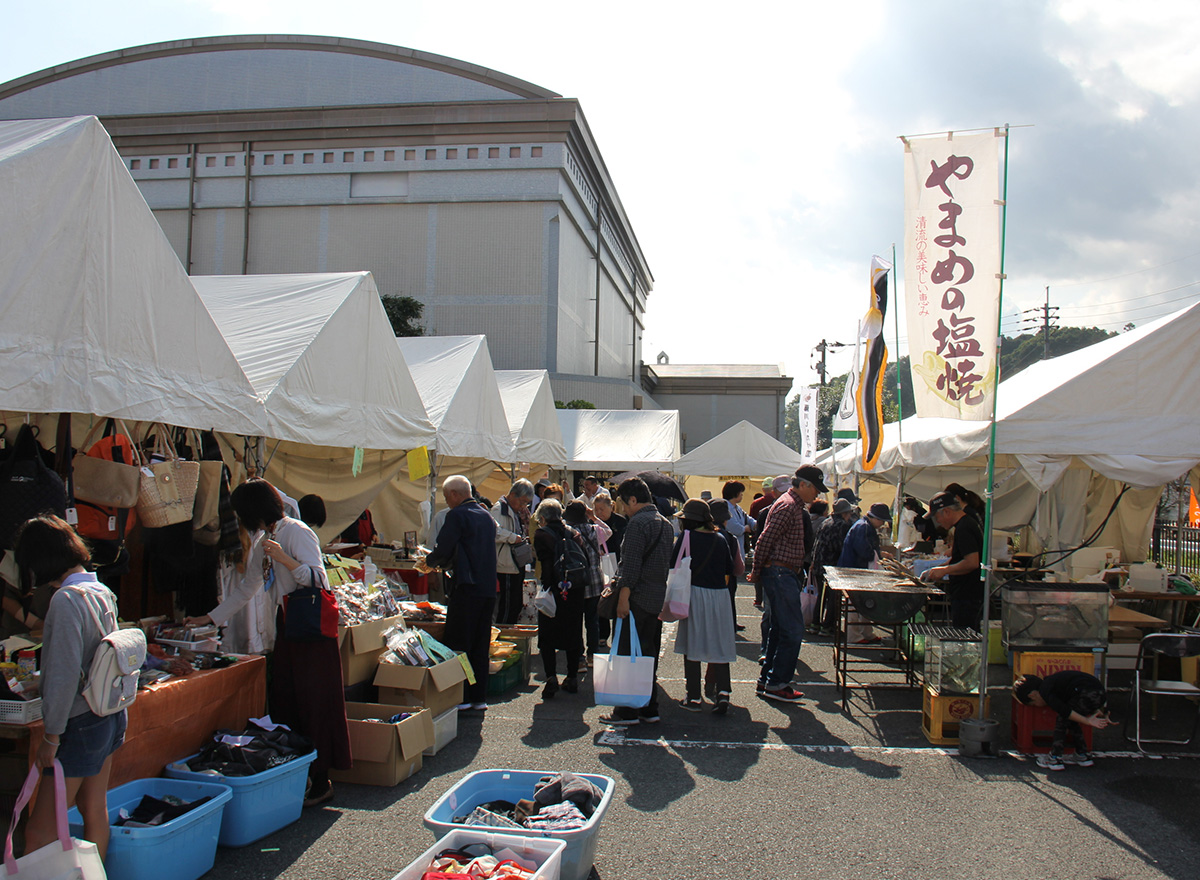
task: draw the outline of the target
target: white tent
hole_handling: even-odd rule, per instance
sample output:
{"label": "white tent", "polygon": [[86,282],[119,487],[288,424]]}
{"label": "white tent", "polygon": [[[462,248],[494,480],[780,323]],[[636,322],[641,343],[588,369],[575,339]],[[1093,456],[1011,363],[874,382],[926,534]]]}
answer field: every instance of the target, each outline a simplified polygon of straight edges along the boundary
{"label": "white tent", "polygon": [[[1195,390],[1200,381],[1200,307],[1199,303],[1141,327],[1063,356],[1037,363],[1001,384],[998,397],[997,454],[1008,457],[1005,466],[1021,468],[1031,482],[1042,489],[1050,488],[1073,461],[1107,477],[1141,487],[1159,486],[1182,475],[1200,463]],[[989,447],[989,423],[913,417],[885,427],[885,443],[876,472],[977,465]],[[853,446],[837,453],[838,471],[845,474],[857,468]]]}
{"label": "white tent", "polygon": [[[997,430],[996,527],[1009,529],[1031,522],[1050,546],[1074,545],[1104,520],[1122,482],[1137,489],[1125,496],[1099,543],[1121,546],[1127,559],[1144,558],[1160,486],[1196,467],[1200,460],[1194,389],[1200,381],[1200,303],[1144,326],[1064,356],[1037,363],[1001,384],[998,401]],[[876,469],[866,477],[904,483],[912,493],[926,496],[953,480],[983,492],[990,423],[912,417],[886,426],[884,448]],[[837,472],[848,475],[859,469],[853,446],[836,453]]]}
{"label": "white tent", "polygon": [[804,463],[799,453],[775,439],[744,419],[675,461],[673,472],[677,475],[721,477],[761,477],[793,472]]}
{"label": "white tent", "polygon": [[669,471],[681,454],[680,443],[679,412],[672,410],[582,410],[561,409],[557,414],[567,452],[567,470],[603,470],[618,471],[656,469]]}
{"label": "white tent", "polygon": [[434,443],[434,430],[384,310],[370,272],[346,273],[193,277],[192,282],[267,409],[266,437],[320,446],[393,450],[409,449]]}
{"label": "white tent", "polygon": [[0,123],[0,409],[19,412],[67,412],[153,421],[246,434],[261,434],[266,427],[264,406],[196,293],[166,238],[100,123],[93,116]]}
{"label": "white tent", "polygon": [[514,462],[527,462],[559,467],[565,465],[567,457],[548,372],[544,370],[510,370],[495,372],[514,445]]}
{"label": "white tent", "polygon": [[436,445],[438,456],[480,459],[501,463],[513,461],[513,441],[485,336],[468,336],[400,338],[396,340],[411,371],[427,413],[436,428]]}

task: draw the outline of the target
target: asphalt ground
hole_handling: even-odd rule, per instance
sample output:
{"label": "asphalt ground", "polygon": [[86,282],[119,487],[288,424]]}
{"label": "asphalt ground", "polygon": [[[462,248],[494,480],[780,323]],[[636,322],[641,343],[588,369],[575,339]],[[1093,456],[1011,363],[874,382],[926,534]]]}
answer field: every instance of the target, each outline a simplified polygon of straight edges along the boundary
{"label": "asphalt ground", "polygon": [[[692,880],[696,878],[1002,878],[1006,880],[1200,878],[1200,746],[1152,757],[1136,753],[1117,728],[1097,733],[1095,767],[1051,772],[1008,750],[1008,668],[992,666],[992,715],[1002,723],[998,757],[961,758],[953,748],[931,747],[922,733],[919,692],[879,689],[855,692],[845,713],[833,682],[830,640],[810,640],[802,649],[796,680],[806,699],[797,706],[756,699],[757,615],[747,586],[738,600],[740,620],[750,628],[740,636],[732,707],[726,717],[683,711],[683,664],[666,635],[660,669],[662,723],[615,730],[600,723],[587,676],[577,693],[542,702],[537,680],[494,700],[487,712],[460,713],[457,737],[411,778],[392,788],[337,784],[333,803],[305,810],[299,822],[243,849],[220,849],[210,878],[344,878],[388,880],[435,842],[421,818],[434,801],[471,771],[493,768],[582,772],[610,776],[617,782],[614,800],[600,827],[593,880]],[[1181,704],[1161,722],[1179,725],[1195,707]],[[1128,694],[1117,691],[1111,701],[1121,717]]]}

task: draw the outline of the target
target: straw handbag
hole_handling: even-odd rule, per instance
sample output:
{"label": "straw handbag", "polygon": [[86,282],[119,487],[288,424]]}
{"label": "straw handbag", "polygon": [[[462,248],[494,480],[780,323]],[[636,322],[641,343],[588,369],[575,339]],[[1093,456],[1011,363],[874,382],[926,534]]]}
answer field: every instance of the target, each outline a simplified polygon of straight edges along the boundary
{"label": "straw handbag", "polygon": [[144,527],[157,528],[192,520],[200,469],[199,463],[180,459],[168,437],[166,426],[157,423],[151,426],[147,439],[153,434],[154,438],[153,454],[160,456],[165,460],[143,465],[137,504],[137,513]]}

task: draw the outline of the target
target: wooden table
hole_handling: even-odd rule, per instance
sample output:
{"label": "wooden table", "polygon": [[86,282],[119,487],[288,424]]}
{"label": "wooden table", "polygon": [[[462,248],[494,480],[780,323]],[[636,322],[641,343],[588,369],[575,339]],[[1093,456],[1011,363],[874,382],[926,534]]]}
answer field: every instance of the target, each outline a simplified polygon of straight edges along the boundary
{"label": "wooden table", "polygon": [[[910,578],[896,575],[884,570],[872,570],[826,567],[825,574],[829,588],[841,593],[840,609],[834,639],[835,682],[840,692],[843,711],[848,711],[848,698],[850,689],[887,688],[917,688],[910,651],[906,657],[899,643],[899,625],[906,621],[888,623],[872,621],[870,625],[892,630],[894,645],[874,644],[852,646],[847,643],[846,630],[849,614],[853,609],[850,596],[855,593],[885,593],[931,597],[944,595],[944,591],[933,585],[917,584]],[[863,672],[902,674],[903,681],[865,682],[853,678],[850,673],[851,666]],[[898,656],[903,660],[900,669],[882,659],[875,661],[869,657],[884,652]],[[851,656],[851,649],[856,653],[866,653],[868,658]]]}
{"label": "wooden table", "polygon": [[[233,665],[220,669],[198,671],[186,677],[172,679],[142,691],[128,711],[128,724],[124,744],[114,755],[109,784],[110,788],[138,779],[160,777],[166,764],[199,751],[217,729],[244,729],[249,718],[262,716],[266,708],[266,658],[258,655],[244,655]],[[39,721],[27,726],[4,725],[29,734],[28,754],[31,760],[43,734],[43,723]]]}
{"label": "wooden table", "polygon": [[1109,608],[1109,624],[1131,626],[1141,628],[1165,628],[1169,625],[1167,620],[1130,609],[1115,605]]}
{"label": "wooden table", "polygon": [[1200,595],[1189,595],[1171,590],[1167,591],[1126,591],[1121,590],[1112,592],[1113,599],[1117,602],[1132,601],[1165,602],[1170,603],[1170,617],[1169,624],[1171,628],[1178,628],[1180,624],[1180,619],[1185,607],[1191,607],[1200,602]]}

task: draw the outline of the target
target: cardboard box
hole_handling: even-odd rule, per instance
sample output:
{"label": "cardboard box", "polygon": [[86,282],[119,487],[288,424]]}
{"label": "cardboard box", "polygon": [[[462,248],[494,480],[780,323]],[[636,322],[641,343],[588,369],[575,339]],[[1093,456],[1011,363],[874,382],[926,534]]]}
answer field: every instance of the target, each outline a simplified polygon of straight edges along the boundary
{"label": "cardboard box", "polygon": [[440,715],[446,710],[463,702],[464,684],[466,674],[461,662],[457,657],[431,667],[420,667],[389,663],[379,663],[374,681],[379,689],[380,702],[408,705],[418,705],[428,709],[435,716]]}
{"label": "cardboard box", "polygon": [[[379,786],[394,786],[421,769],[424,750],[435,742],[431,713],[419,707],[386,704],[346,703],[353,767],[348,771],[329,770],[330,778],[338,781]],[[408,718],[394,724],[381,723],[364,719],[386,719],[401,712],[414,713]]]}
{"label": "cardboard box", "polygon": [[401,619],[400,615],[346,627],[339,627],[339,641],[344,686],[353,685],[373,679],[379,658],[386,649],[383,634]]}

